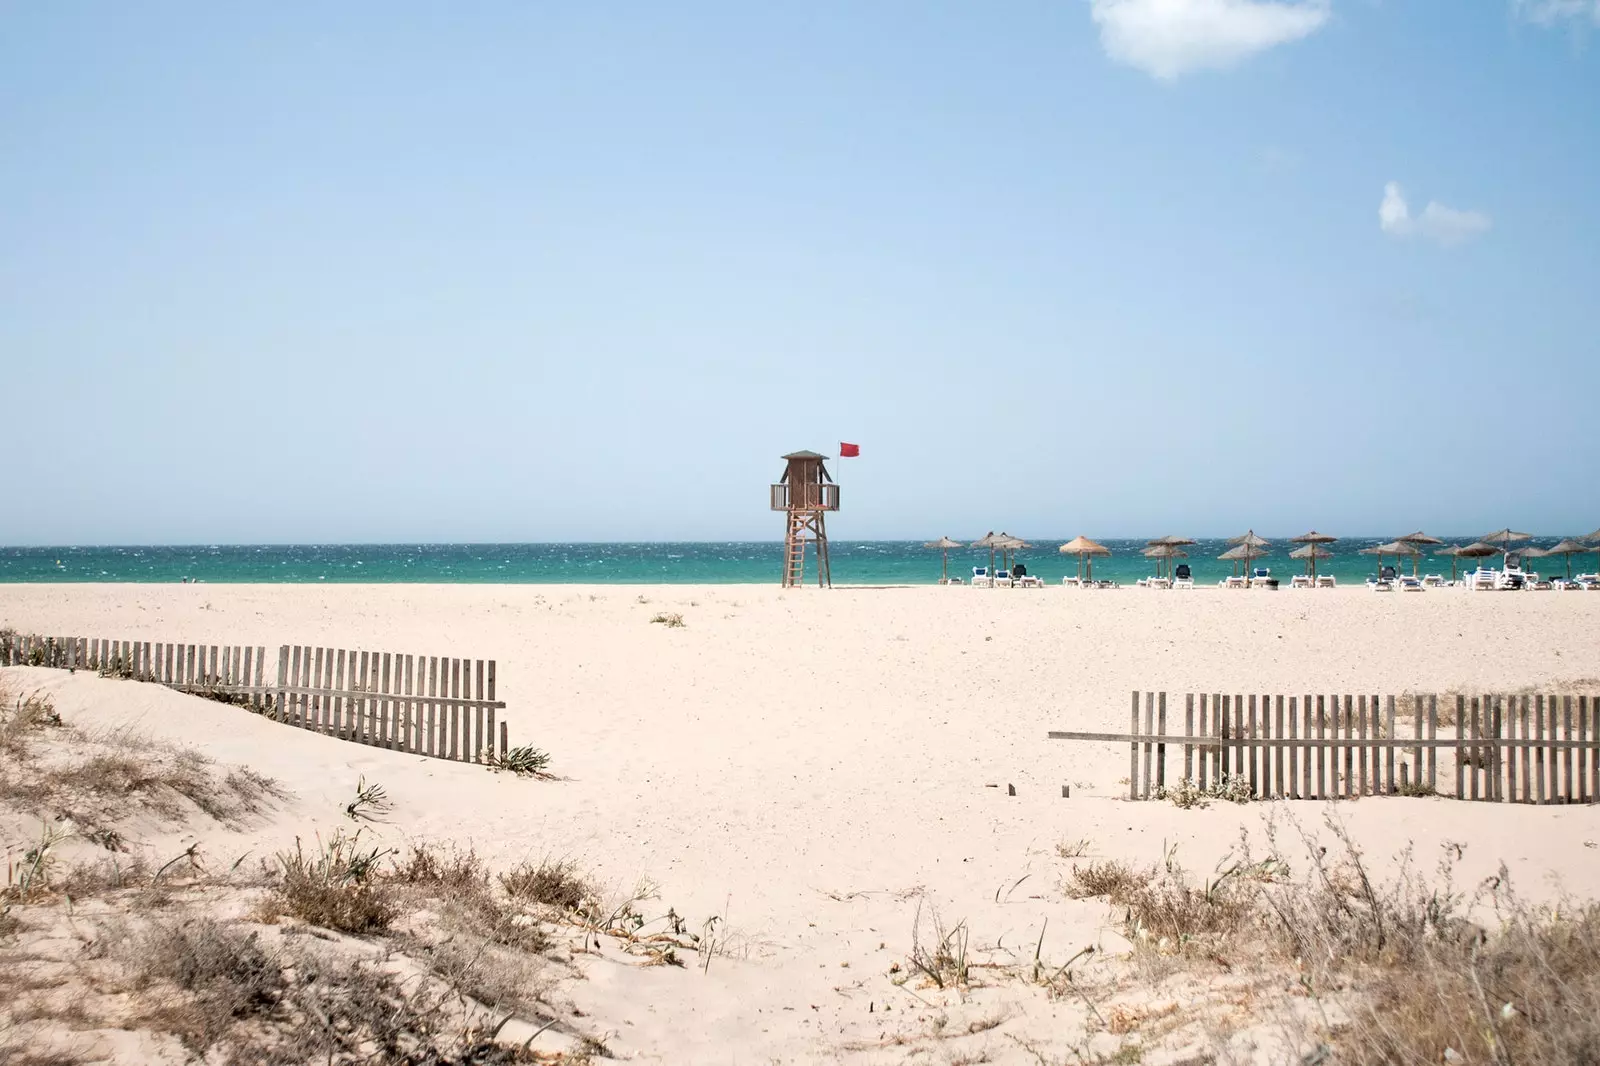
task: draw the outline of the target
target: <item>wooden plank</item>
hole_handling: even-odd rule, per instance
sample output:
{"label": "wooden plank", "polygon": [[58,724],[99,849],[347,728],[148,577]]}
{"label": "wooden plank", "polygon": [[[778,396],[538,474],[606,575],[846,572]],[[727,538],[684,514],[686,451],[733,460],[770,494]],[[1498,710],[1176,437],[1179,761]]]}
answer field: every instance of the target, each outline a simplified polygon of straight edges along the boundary
{"label": "wooden plank", "polygon": [[334,687],[341,693],[332,697],[331,701],[334,735],[342,739],[349,740],[353,739],[349,718],[348,696],[343,695],[346,685],[346,666],[347,650],[341,648],[332,650],[330,654],[333,664]]}
{"label": "wooden plank", "polygon": [[[1396,763],[1394,748],[1385,748],[1385,786],[1382,791],[1392,794],[1399,792],[1396,782],[1395,769]],[[1391,695],[1386,698],[1385,711],[1386,733],[1387,739],[1396,739],[1396,715],[1397,711],[1396,698]]]}
{"label": "wooden plank", "polygon": [[[1158,720],[1157,725],[1158,735],[1165,736],[1167,731],[1167,722],[1166,691],[1161,691],[1157,697]],[[1164,743],[1158,743],[1156,751],[1156,781],[1157,787],[1165,787],[1165,765],[1166,747]],[[493,712],[490,711],[490,735],[492,739],[495,734]],[[482,675],[482,664],[480,660],[478,669],[480,680]]]}
{"label": "wooden plank", "polygon": [[[1215,691],[1211,695],[1211,729],[1205,736],[1222,736],[1222,693]],[[1211,748],[1211,784],[1222,784],[1222,746]]]}
{"label": "wooden plank", "polygon": [[254,668],[254,646],[246,646],[243,651],[243,658],[241,668],[241,680],[245,686],[249,685]]}
{"label": "wooden plank", "polygon": [[1370,724],[1369,735],[1373,741],[1369,748],[1369,782],[1371,794],[1383,794],[1382,770],[1382,749],[1376,742],[1383,738],[1382,729],[1382,708],[1380,696],[1374,693],[1369,700]]}
{"label": "wooden plank", "polygon": [[418,656],[418,685],[419,693],[425,693],[429,698],[424,704],[427,720],[428,750],[433,757],[444,757],[447,749],[441,729],[440,707],[430,698],[436,694],[436,661],[427,656]]}
{"label": "wooden plank", "polygon": [[[260,689],[263,681],[266,652],[265,646],[257,646],[254,682],[256,689]],[[252,693],[253,705],[257,710],[261,710],[261,696]]]}
{"label": "wooden plank", "polygon": [[1504,752],[1506,780],[1505,802],[1518,802],[1521,783],[1518,776],[1517,752],[1513,744],[1517,738],[1517,717],[1516,710],[1518,699],[1515,695],[1506,700],[1503,714],[1504,735],[1508,743]]}
{"label": "wooden plank", "polygon": [[[302,646],[296,645],[292,647],[291,658],[290,675],[296,688],[302,688],[305,683],[301,665],[302,651]],[[291,724],[303,727],[303,705],[304,695],[300,693],[291,693],[289,697],[289,720]]]}
{"label": "wooden plank", "polygon": [[[1578,782],[1578,802],[1587,804],[1590,798],[1591,784],[1587,769],[1587,760],[1584,752],[1580,749],[1576,762],[1576,771]],[[1579,695],[1578,700],[1578,740],[1587,741],[1590,737],[1590,697]]]}
{"label": "wooden plank", "polygon": [[[486,704],[487,727],[486,744],[490,756],[496,755],[496,718],[494,705]],[[481,701],[485,699],[485,664],[483,660],[477,660],[475,666],[476,690],[476,698]],[[1164,711],[1165,693],[1161,697]]]}
{"label": "wooden plank", "polygon": [[509,749],[507,734],[507,724],[503,719],[500,723],[499,737],[500,743],[500,752],[504,755]]}
{"label": "wooden plank", "polygon": [[1343,700],[1343,738],[1345,742],[1343,748],[1344,773],[1343,794],[1346,798],[1359,794],[1354,791],[1356,786],[1355,765],[1356,752],[1352,742],[1355,736],[1355,705],[1352,695],[1344,695]]}
{"label": "wooden plank", "polygon": [[[1577,799],[1577,792],[1574,786],[1572,749],[1568,747],[1562,750],[1561,754],[1563,783],[1562,800],[1566,803],[1574,803]],[[1573,698],[1570,694],[1562,697],[1562,717],[1563,739],[1570,742],[1573,738]]]}
{"label": "wooden plank", "polygon": [[[1428,738],[1433,741],[1437,741],[1438,732],[1437,709],[1437,694],[1430,694],[1428,698]],[[1430,745],[1427,749],[1427,759],[1426,778],[1429,789],[1433,791],[1437,790],[1436,775],[1436,748]]]}
{"label": "wooden plank", "polygon": [[[1281,797],[1287,797],[1292,794],[1292,783],[1287,785],[1285,779],[1285,753],[1287,749],[1280,744],[1276,744],[1271,748],[1274,754],[1273,795]],[[1274,699],[1275,707],[1273,736],[1281,740],[1285,735],[1285,698],[1278,694]],[[1292,722],[1292,708],[1290,712]]]}
{"label": "wooden plank", "polygon": [[[1152,743],[1147,739],[1143,745],[1143,777],[1141,789],[1142,799],[1149,799],[1153,777],[1152,772]],[[1146,692],[1145,697],[1145,733],[1147,737],[1154,733],[1154,692]]]}
{"label": "wooden plank", "polygon": [[1590,790],[1590,803],[1600,798],[1600,701],[1591,698],[1591,712],[1590,717],[1591,729],[1588,741],[1592,746],[1589,751],[1591,789]]}
{"label": "wooden plank", "polygon": [[1233,716],[1233,696],[1224,693],[1221,698],[1221,714],[1218,734],[1223,743],[1218,750],[1220,758],[1220,767],[1215,783],[1217,787],[1221,787],[1234,776],[1235,771],[1233,741],[1235,731]]}
{"label": "wooden plank", "polygon": [[1358,699],[1358,735],[1362,743],[1357,752],[1358,782],[1357,795],[1369,795],[1368,756],[1370,750],[1365,743],[1368,737],[1368,697],[1362,694]]}
{"label": "wooden plank", "polygon": [[[1307,798],[1309,791],[1309,770],[1308,753],[1291,744],[1288,757],[1289,776],[1288,780],[1292,797],[1299,799]],[[1288,736],[1291,741],[1301,739],[1301,718],[1309,723],[1309,708],[1301,696],[1290,696],[1288,702]]]}
{"label": "wooden plank", "polygon": [[[328,727],[327,717],[326,697],[319,694],[308,698],[311,702],[311,727],[319,732],[326,732]],[[307,648],[307,660],[315,659],[311,672],[314,679],[313,684],[319,687],[327,687],[324,672],[325,648],[319,646],[313,649]]]}
{"label": "wooden plank", "polygon": [[[1198,736],[1212,736],[1212,731],[1207,694],[1200,692],[1198,702]],[[1203,790],[1207,788],[1211,759],[1214,748],[1201,748],[1199,752],[1198,765],[1198,785]]]}
{"label": "wooden plank", "polygon": [[[1325,750],[1319,748],[1316,753],[1316,797],[1320,799],[1328,799],[1326,775],[1327,755]],[[1326,737],[1326,696],[1317,695],[1315,712],[1316,720],[1316,736],[1320,740]]]}
{"label": "wooden plank", "polygon": [[408,751],[419,753],[425,750],[421,730],[421,719],[417,712],[417,706],[411,698],[414,694],[414,656],[408,653],[405,657],[404,683],[405,705],[405,731],[404,742]]}
{"label": "wooden plank", "polygon": [[394,750],[397,731],[389,695],[391,688],[392,653],[374,653],[375,660],[381,660],[381,667],[378,689],[379,693],[377,711],[380,723],[381,747]]}
{"label": "wooden plank", "polygon": [[[479,713],[475,708],[465,705],[463,715],[464,743],[464,760],[477,763],[480,744],[474,733],[474,722]],[[452,698],[460,698],[462,694],[461,683],[461,664],[459,659],[448,658],[451,680],[450,692]]]}
{"label": "wooden plank", "polygon": [[280,646],[277,665],[278,683],[278,690],[274,697],[274,715],[279,722],[287,722],[286,694],[285,690],[288,683],[288,662],[289,646]]}
{"label": "wooden plank", "polygon": [[[1546,802],[1545,759],[1545,752],[1541,747],[1533,751],[1535,791],[1534,802],[1541,805]],[[1533,715],[1534,737],[1536,741],[1542,741],[1545,736],[1545,697],[1541,694],[1534,696]]]}
{"label": "wooden plank", "polygon": [[[1136,740],[1130,746],[1129,796],[1130,800],[1139,800],[1140,796],[1138,779],[1139,759],[1139,746]],[[1139,699],[1139,693],[1136,689],[1132,695],[1131,723],[1130,734],[1136,735],[1140,732]]]}
{"label": "wooden plank", "polygon": [[[1195,696],[1192,692],[1186,695],[1185,718],[1185,735],[1193,735],[1195,726]],[[1194,780],[1193,771],[1193,760],[1194,746],[1186,742],[1183,747],[1184,772],[1183,777],[1186,782]]]}
{"label": "wooden plank", "polygon": [[1244,752],[1247,764],[1248,779],[1252,796],[1264,796],[1264,785],[1258,773],[1258,758],[1259,744],[1255,743],[1259,735],[1257,712],[1257,696],[1250,693],[1246,705],[1247,711],[1243,724],[1248,742]]}

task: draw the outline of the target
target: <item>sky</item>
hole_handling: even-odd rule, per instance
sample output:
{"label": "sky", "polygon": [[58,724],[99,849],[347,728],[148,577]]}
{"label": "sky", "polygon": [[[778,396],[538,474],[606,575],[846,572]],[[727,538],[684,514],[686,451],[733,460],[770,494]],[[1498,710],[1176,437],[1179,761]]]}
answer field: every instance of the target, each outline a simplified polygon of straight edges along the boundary
{"label": "sky", "polygon": [[555,3],[0,3],[0,544],[779,539],[767,492],[787,451],[859,443],[862,456],[832,463],[843,493],[834,536],[922,539],[1003,529],[1106,537],[1320,529],[1351,536],[1501,528],[1580,534],[1600,526],[1595,398],[1600,389],[1600,0],[1019,0],[1015,2]]}

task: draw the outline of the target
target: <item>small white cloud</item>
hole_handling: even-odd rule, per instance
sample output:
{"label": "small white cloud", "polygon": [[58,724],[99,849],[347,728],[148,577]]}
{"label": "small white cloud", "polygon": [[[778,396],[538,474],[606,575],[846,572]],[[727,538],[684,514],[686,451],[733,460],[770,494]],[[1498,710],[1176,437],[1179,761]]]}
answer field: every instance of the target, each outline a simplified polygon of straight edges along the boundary
{"label": "small white cloud", "polygon": [[1600,28],[1600,0],[1511,0],[1513,14],[1525,21],[1545,27],[1585,20]]}
{"label": "small white cloud", "polygon": [[1259,52],[1306,37],[1324,25],[1330,16],[1330,0],[1090,0],[1092,19],[1099,29],[1102,47],[1110,58],[1144,71],[1163,81],[1196,71],[1225,69]]}
{"label": "small white cloud", "polygon": [[1401,238],[1417,237],[1432,240],[1446,247],[1458,245],[1487,231],[1493,225],[1490,217],[1482,212],[1452,208],[1431,200],[1419,215],[1412,215],[1402,189],[1396,182],[1388,182],[1385,187],[1378,214],[1382,231]]}

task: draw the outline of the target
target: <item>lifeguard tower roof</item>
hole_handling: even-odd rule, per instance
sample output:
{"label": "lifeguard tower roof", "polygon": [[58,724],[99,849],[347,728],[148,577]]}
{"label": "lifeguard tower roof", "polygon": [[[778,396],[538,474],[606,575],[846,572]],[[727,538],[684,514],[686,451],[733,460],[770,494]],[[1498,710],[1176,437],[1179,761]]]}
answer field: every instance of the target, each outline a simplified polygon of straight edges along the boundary
{"label": "lifeguard tower roof", "polygon": [[809,450],[802,450],[782,456],[780,457],[785,460],[802,459],[825,460],[831,458]]}

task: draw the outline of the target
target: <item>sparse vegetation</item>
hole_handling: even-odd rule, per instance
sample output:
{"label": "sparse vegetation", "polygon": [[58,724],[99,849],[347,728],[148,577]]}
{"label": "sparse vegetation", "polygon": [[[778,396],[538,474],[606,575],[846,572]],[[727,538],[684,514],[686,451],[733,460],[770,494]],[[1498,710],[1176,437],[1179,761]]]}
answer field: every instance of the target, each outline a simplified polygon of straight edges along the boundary
{"label": "sparse vegetation", "polygon": [[947,929],[933,904],[926,904],[927,924],[924,928],[924,900],[919,900],[916,915],[913,922],[912,949],[908,958],[911,968],[937,988],[964,988],[970,983],[969,932],[965,920]]}
{"label": "sparse vegetation", "polygon": [[1085,837],[1075,841],[1058,843],[1055,850],[1058,857],[1064,859],[1071,859],[1080,858],[1088,854],[1093,845],[1092,841]]}
{"label": "sparse vegetation", "polygon": [[543,860],[536,864],[524,863],[499,875],[500,884],[512,899],[549,906],[568,911],[576,911],[597,894],[593,886],[577,872],[576,865],[569,860],[554,861]]}
{"label": "sparse vegetation", "polygon": [[390,853],[375,846],[365,847],[360,840],[362,830],[347,836],[341,829],[324,842],[319,836],[317,850],[308,855],[297,837],[294,850],[282,852],[277,856],[278,882],[264,903],[266,915],[289,915],[320,927],[355,934],[385,931],[399,913],[393,895],[377,877],[382,860]]}
{"label": "sparse vegetation", "polygon": [[680,628],[686,625],[682,614],[675,612],[663,612],[655,615],[650,621],[656,624],[662,624],[669,628]]}
{"label": "sparse vegetation", "polygon": [[520,776],[538,777],[542,778],[550,776],[547,771],[552,757],[546,752],[531,746],[518,746],[499,754],[491,753],[488,758],[488,766],[495,771],[508,771]]}
{"label": "sparse vegetation", "polygon": [[368,785],[363,775],[358,778],[355,796],[345,809],[345,816],[353,821],[378,821],[393,809],[383,785],[376,783]]}
{"label": "sparse vegetation", "polygon": [[1203,788],[1187,777],[1173,786],[1158,786],[1154,791],[1155,799],[1168,800],[1181,809],[1206,808],[1213,801],[1219,800],[1239,804],[1249,803],[1253,798],[1253,792],[1248,778],[1223,774],[1214,782]]}

